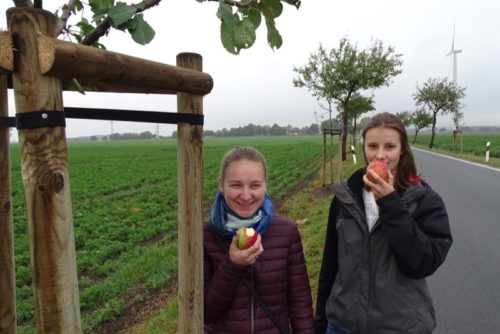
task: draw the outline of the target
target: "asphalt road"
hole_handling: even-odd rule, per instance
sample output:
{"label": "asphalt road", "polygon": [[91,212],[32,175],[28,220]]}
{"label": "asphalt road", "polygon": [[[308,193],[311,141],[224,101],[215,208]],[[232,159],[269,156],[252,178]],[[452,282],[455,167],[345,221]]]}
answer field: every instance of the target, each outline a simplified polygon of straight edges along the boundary
{"label": "asphalt road", "polygon": [[428,280],[435,306],[438,325],[435,334],[470,334],[477,333],[500,334],[500,170],[493,169],[415,149],[413,149],[418,169],[426,181],[442,196],[448,211],[454,242],[444,264]]}

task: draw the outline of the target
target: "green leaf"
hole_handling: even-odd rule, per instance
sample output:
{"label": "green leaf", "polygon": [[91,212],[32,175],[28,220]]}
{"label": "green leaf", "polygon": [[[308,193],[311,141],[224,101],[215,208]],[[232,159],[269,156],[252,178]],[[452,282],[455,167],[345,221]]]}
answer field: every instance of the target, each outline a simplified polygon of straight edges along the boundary
{"label": "green leaf", "polygon": [[225,49],[229,52],[236,55],[239,53],[239,49],[236,47],[234,39],[234,24],[233,26],[229,26],[223,22],[221,22],[221,41]]}
{"label": "green leaf", "polygon": [[241,49],[245,49],[251,47],[254,43],[256,39],[256,34],[255,32],[256,28],[252,22],[247,18],[241,20],[235,15],[234,25],[230,26],[221,22],[221,40],[223,45],[225,49],[234,54],[239,54]]}
{"label": "green leaf", "polygon": [[268,19],[266,16],[266,24],[268,32],[267,37],[269,46],[273,49],[275,48],[279,49],[282,45],[282,38],[279,32],[276,28],[275,25],[274,20]]}
{"label": "green leaf", "polygon": [[113,6],[114,1],[112,0],[90,0],[89,3],[90,6],[92,11],[95,15],[106,14],[111,7]]}
{"label": "green leaf", "polygon": [[135,14],[138,9],[134,6],[130,6],[122,2],[118,2],[117,4],[108,11],[108,16],[111,22],[112,26],[116,28],[120,26],[132,18]]}
{"label": "green leaf", "polygon": [[228,25],[229,29],[234,29],[235,19],[234,14],[233,16],[232,8],[228,5],[222,2],[220,2],[219,7],[217,12],[217,16],[221,21],[222,23]]}
{"label": "green leaf", "polygon": [[256,35],[255,31],[256,27],[250,21],[245,19],[236,23],[234,31],[234,38],[235,44],[238,49],[244,48],[245,49],[251,47],[254,43],[256,39]]}
{"label": "green leaf", "polygon": [[133,40],[137,43],[143,45],[150,43],[153,39],[155,35],[155,31],[143,18],[143,14],[138,14],[133,18],[134,25],[133,23],[134,28],[129,30]]}
{"label": "green leaf", "polygon": [[252,8],[244,8],[240,9],[240,11],[243,15],[243,17],[248,19],[254,25],[256,30],[260,25],[262,16],[259,10]]}
{"label": "green leaf", "polygon": [[81,21],[76,24],[80,29],[82,34],[82,35],[86,35],[96,28],[91,24],[89,23],[87,19],[83,18]]}
{"label": "green leaf", "polygon": [[[80,0],[76,0],[75,3],[75,7],[76,11],[80,11],[83,10],[83,5],[81,1]],[[75,11],[73,11],[73,14],[75,14]]]}
{"label": "green leaf", "polygon": [[260,4],[260,9],[264,16],[268,18],[273,19],[280,16],[283,10],[283,6],[281,2],[278,0],[263,0]]}
{"label": "green leaf", "polygon": [[80,42],[81,44],[81,42],[83,38],[81,34],[72,32],[69,32],[69,35],[73,36],[79,44]]}
{"label": "green leaf", "polygon": [[99,23],[104,19],[105,19],[107,15],[106,13],[101,13],[103,14],[97,14],[93,15],[92,19],[93,19],[94,22]]}

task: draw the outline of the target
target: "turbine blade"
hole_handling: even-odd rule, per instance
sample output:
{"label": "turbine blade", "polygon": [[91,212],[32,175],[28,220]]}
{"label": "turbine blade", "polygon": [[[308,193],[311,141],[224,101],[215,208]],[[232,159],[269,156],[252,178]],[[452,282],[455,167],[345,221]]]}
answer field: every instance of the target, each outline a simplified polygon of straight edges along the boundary
{"label": "turbine blade", "polygon": [[455,23],[454,26],[453,31],[452,46],[451,50],[453,53],[454,49],[454,45],[455,31]]}

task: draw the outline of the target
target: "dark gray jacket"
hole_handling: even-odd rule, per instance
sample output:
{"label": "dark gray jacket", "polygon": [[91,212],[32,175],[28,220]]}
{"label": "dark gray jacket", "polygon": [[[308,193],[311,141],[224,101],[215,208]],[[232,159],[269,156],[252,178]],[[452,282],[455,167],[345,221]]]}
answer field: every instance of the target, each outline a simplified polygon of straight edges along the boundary
{"label": "dark gray jacket", "polygon": [[316,333],[324,334],[327,322],[340,330],[354,334],[418,334],[431,333],[436,326],[434,309],[425,278],[433,273],[444,261],[452,241],[447,213],[441,197],[424,182],[410,186],[401,196],[395,192],[378,200],[379,218],[371,232],[368,231],[362,195],[362,170],[358,170],[347,182],[338,183],[334,187],[335,196],[331,206],[323,258],[319,281],[316,311]]}

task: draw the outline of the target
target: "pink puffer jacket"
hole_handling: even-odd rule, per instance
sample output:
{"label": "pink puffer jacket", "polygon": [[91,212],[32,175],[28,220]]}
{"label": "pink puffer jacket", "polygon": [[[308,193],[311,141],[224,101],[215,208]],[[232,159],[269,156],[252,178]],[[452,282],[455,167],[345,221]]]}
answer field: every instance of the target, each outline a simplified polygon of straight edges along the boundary
{"label": "pink puffer jacket", "polygon": [[270,226],[262,236],[262,243],[264,251],[253,266],[244,267],[233,264],[227,256],[230,240],[223,239],[225,250],[224,252],[215,238],[214,232],[205,223],[204,230],[204,313],[205,333],[250,333],[252,308],[254,316],[253,333],[266,334],[277,334],[279,331],[253,298],[251,293],[243,281],[245,277],[252,283],[260,297],[284,327],[290,327],[294,334],[303,334],[314,333],[313,311],[311,293],[300,235],[295,224],[285,218],[275,216]]}

